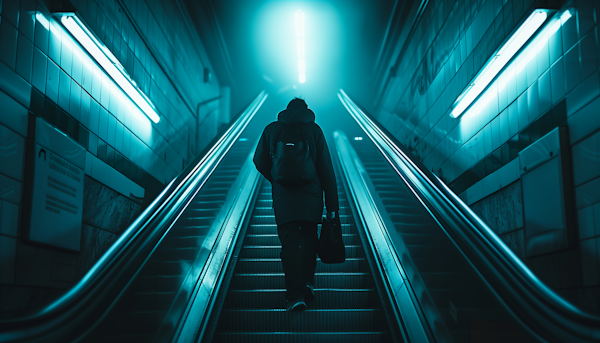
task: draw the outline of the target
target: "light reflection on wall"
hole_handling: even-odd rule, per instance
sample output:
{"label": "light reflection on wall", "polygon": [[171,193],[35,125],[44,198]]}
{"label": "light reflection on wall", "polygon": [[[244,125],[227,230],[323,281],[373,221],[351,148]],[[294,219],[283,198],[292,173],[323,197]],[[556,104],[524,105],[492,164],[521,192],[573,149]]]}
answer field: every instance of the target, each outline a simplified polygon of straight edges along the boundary
{"label": "light reflection on wall", "polygon": [[[103,105],[109,112],[108,104],[115,101],[119,103],[114,107],[119,109],[117,113],[111,112],[122,124],[128,128],[138,137],[149,145],[152,140],[152,125],[150,121],[133,102],[97,63],[88,55],[62,26],[52,18],[47,18],[40,12],[36,12],[35,18],[46,30],[51,32],[80,62],[89,72],[92,76],[101,81],[97,84],[102,88],[97,94],[95,90],[90,93],[91,98],[95,99],[99,104]],[[82,91],[86,91],[86,88],[91,90],[93,86],[89,85],[85,88],[86,81],[81,82]],[[109,101],[101,101],[101,94],[105,94],[109,96]],[[71,71],[66,71],[69,76],[72,77]]]}
{"label": "light reflection on wall", "polygon": [[[447,176],[451,179],[461,174],[483,158],[483,129],[486,125],[490,125],[497,115],[509,107],[509,105],[519,97],[521,93],[517,94],[516,80],[520,77],[524,77],[532,62],[536,62],[536,81],[539,76],[537,70],[537,58],[542,52],[548,53],[550,38],[557,33],[559,29],[572,15],[568,10],[557,17],[553,18],[540,32],[507,66],[467,111],[462,117],[457,127],[458,132],[448,135],[449,139],[448,143],[462,148],[453,157],[454,170]],[[499,143],[502,144],[512,137],[509,135]],[[528,114],[520,109],[518,115],[522,116]],[[526,91],[532,83],[528,78]],[[530,123],[530,117],[524,121]],[[550,71],[550,65],[546,70]],[[507,99],[505,101],[499,98]]]}

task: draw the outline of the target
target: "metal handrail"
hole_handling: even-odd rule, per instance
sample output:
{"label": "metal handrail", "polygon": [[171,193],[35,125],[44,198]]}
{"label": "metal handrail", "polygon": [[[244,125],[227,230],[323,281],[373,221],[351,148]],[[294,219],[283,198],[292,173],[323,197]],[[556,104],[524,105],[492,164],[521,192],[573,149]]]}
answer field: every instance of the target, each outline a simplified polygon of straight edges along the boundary
{"label": "metal handrail", "polygon": [[40,311],[24,317],[0,321],[0,342],[60,342],[73,340],[84,332],[103,316],[115,304],[118,297],[137,273],[157,244],[163,237],[189,201],[203,186],[267,98],[267,94],[263,91],[255,99],[228,127],[220,137],[214,139],[210,146],[179,174],[129,227],[77,284],[64,295]]}
{"label": "metal handrail", "polygon": [[540,281],[486,224],[474,214],[466,204],[432,173],[384,128],[373,118],[352,101],[344,91],[340,90],[339,99],[359,125],[369,137],[419,200],[442,226],[445,232],[469,260],[507,310],[517,317],[530,332],[542,341],[579,342],[597,342],[600,338],[600,318],[584,312],[567,301]]}
{"label": "metal handrail", "polygon": [[390,228],[394,228],[387,212],[379,210],[384,207],[377,194],[363,165],[344,133],[340,131],[335,131],[334,136],[336,151],[341,167],[341,172],[349,194],[349,200],[353,203],[357,213],[356,222],[365,230],[366,243],[373,252],[373,256],[384,280],[396,322],[401,329],[404,341],[425,343],[434,342],[432,329],[428,325],[404,265],[399,257],[401,253],[390,236]]}

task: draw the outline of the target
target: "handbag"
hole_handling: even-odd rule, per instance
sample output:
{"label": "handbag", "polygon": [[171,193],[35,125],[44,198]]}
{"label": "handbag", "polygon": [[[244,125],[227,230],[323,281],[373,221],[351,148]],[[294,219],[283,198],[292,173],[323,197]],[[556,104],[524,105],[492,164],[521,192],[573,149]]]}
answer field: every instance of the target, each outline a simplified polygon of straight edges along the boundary
{"label": "handbag", "polygon": [[319,240],[318,254],[324,264],[336,264],[345,262],[346,256],[344,243],[342,239],[342,234],[341,223],[339,217],[329,220],[325,217],[323,217],[322,225]]}

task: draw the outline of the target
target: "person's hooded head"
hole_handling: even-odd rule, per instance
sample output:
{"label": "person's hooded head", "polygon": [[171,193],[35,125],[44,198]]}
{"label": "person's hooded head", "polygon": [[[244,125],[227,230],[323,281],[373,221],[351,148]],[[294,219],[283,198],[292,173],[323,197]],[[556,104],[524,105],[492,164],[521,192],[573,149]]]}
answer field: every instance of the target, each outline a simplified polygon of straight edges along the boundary
{"label": "person's hooded head", "polygon": [[306,103],[303,99],[296,97],[289,102],[285,110],[281,111],[278,115],[278,121],[285,123],[291,123],[295,122],[302,123],[309,123],[315,121],[315,115],[313,111],[309,109]]}

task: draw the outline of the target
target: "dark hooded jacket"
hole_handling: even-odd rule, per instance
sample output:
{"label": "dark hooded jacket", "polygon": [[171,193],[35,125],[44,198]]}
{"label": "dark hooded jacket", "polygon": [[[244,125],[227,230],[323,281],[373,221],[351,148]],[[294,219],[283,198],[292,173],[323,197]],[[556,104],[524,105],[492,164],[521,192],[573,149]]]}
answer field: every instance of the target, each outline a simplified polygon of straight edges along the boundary
{"label": "dark hooded jacket", "polygon": [[[270,124],[264,129],[256,150],[253,161],[260,173],[272,183],[272,194],[276,223],[280,225],[295,220],[305,220],[317,223],[321,221],[321,217],[323,213],[323,192],[325,192],[325,204],[328,212],[338,211],[339,207],[336,180],[328,147],[322,130],[315,122],[315,116],[313,111],[309,109],[286,109],[278,114],[278,120]],[[272,161],[270,153],[272,144],[278,137],[285,124],[290,123],[298,128],[308,140],[312,159],[315,165],[317,176],[312,183],[303,187],[293,188],[285,188],[272,180],[271,173]]]}

